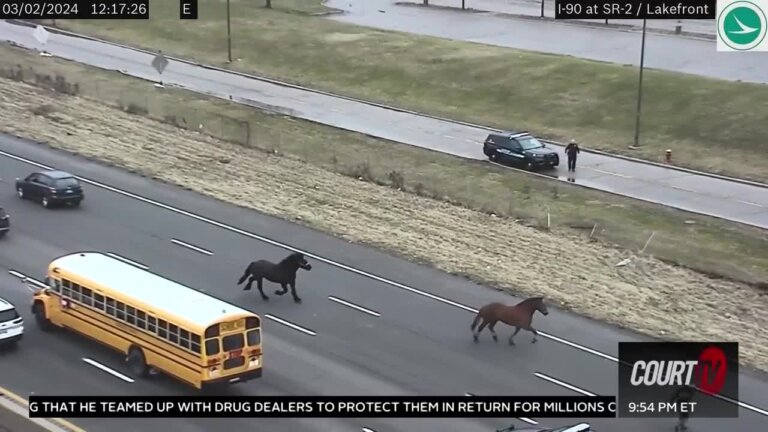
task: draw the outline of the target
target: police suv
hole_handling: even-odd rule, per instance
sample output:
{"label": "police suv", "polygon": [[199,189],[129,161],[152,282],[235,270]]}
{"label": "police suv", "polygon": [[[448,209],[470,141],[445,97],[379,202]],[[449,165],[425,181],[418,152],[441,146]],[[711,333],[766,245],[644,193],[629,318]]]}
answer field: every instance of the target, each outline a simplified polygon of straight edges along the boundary
{"label": "police suv", "polygon": [[0,297],[0,344],[15,344],[22,339],[24,328],[23,323],[23,319],[18,313],[14,305]]}
{"label": "police suv", "polygon": [[527,132],[506,132],[502,133],[490,133],[485,140],[483,149],[484,153],[492,162],[503,163],[522,167],[528,170],[533,170],[539,168],[552,168],[559,165],[559,157],[556,151],[549,148]]}

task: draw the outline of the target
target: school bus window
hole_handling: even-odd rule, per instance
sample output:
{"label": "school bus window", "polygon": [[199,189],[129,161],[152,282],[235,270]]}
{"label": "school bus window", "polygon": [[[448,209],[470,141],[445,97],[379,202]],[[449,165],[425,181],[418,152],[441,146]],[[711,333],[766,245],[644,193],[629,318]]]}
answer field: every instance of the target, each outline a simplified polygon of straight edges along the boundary
{"label": "school bus window", "polygon": [[247,333],[247,337],[248,345],[251,346],[257,346],[261,342],[260,337],[260,331],[258,330],[252,330]]}
{"label": "school bus window", "polygon": [[179,332],[179,343],[182,347],[186,349],[190,349],[190,332],[184,329],[180,329]]}
{"label": "school bus window", "polygon": [[206,355],[210,356],[218,354],[220,352],[218,339],[209,339],[205,341],[205,347]]}
{"label": "school bus window", "polygon": [[62,292],[62,296],[65,297],[71,297],[71,285],[69,281],[65,281],[65,282],[63,285]]}
{"label": "school bus window", "polygon": [[172,343],[177,344],[179,343],[179,328],[175,325],[169,323],[168,334],[169,341]]}
{"label": "school bus window", "polygon": [[191,350],[197,353],[200,353],[200,336],[192,333],[191,338]]}
{"label": "school bus window", "polygon": [[110,298],[106,298],[106,311],[108,315],[114,316],[116,315],[115,306],[115,300]]}
{"label": "school bus window", "polygon": [[158,325],[157,323],[158,329],[158,335],[162,338],[166,339],[168,338],[167,327],[167,322],[163,320],[158,320]]}
{"label": "school bus window", "polygon": [[145,312],[138,310],[135,312],[137,313],[136,320],[136,326],[142,329],[146,329],[146,316]]}
{"label": "school bus window", "polygon": [[94,293],[94,301],[93,305],[96,309],[101,310],[103,311],[105,306],[104,301],[104,296],[100,295],[101,294]]}
{"label": "school bus window", "polygon": [[125,319],[125,304],[121,302],[116,302],[116,316],[118,320],[120,320],[124,321]]}
{"label": "school bus window", "polygon": [[92,290],[89,289],[84,287],[81,287],[81,301],[86,305],[91,306],[93,305],[93,301]]}
{"label": "school bus window", "polygon": [[62,282],[59,280],[54,280],[55,283],[54,284],[52,288],[55,292],[61,292],[61,288]]}
{"label": "school bus window", "polygon": [[205,337],[208,338],[217,337],[219,334],[219,326],[217,325],[213,325],[206,329],[205,333]]}
{"label": "school bus window", "polygon": [[259,319],[254,317],[250,317],[246,318],[246,328],[249,329],[255,328],[259,326]]}
{"label": "school bus window", "polygon": [[132,325],[136,325],[136,309],[130,306],[127,306],[126,311],[126,318],[128,323]]}
{"label": "school bus window", "polygon": [[71,286],[71,296],[73,300],[80,302],[81,300],[80,291],[80,287],[78,284],[72,283]]}
{"label": "school bus window", "polygon": [[156,320],[156,318],[152,316],[148,316],[147,319],[147,330],[153,333],[157,333]]}
{"label": "school bus window", "polygon": [[244,342],[243,335],[240,333],[224,337],[222,341],[223,349],[226,352],[243,348]]}

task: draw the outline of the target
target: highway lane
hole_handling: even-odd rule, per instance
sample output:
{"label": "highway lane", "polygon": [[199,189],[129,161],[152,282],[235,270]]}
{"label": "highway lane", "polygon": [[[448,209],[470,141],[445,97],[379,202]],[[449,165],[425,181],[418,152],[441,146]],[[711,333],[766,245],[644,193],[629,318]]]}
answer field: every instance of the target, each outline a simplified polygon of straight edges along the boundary
{"label": "highway lane", "polygon": [[[178,215],[117,196],[113,193],[89,187],[87,205],[76,211],[57,211],[67,229],[46,231],[46,240],[67,247],[77,242],[80,248],[110,250],[119,238],[119,254],[152,266],[154,270],[196,286],[209,279],[205,285],[228,298],[262,313],[266,311],[317,331],[318,337],[303,336],[302,344],[317,344],[317,352],[327,350],[342,361],[347,357],[353,365],[379,372],[383,381],[406,385],[416,392],[456,394],[465,391],[481,394],[523,389],[526,394],[563,392],[561,388],[531,377],[534,364],[544,373],[597,393],[615,394],[615,381],[605,377],[605,360],[562,345],[543,340],[539,345],[529,345],[525,335],[519,337],[521,348],[511,352],[505,345],[483,344],[476,346],[470,343],[468,325],[471,315],[461,310],[406,292],[317,264],[310,277],[303,273],[299,289],[306,302],[298,307],[285,298],[263,305],[256,294],[245,295],[232,286],[243,267],[243,256],[283,256],[285,252],[265,247],[220,229],[212,230],[210,225],[188,219],[180,223]],[[24,152],[42,162],[61,167],[97,180],[100,172],[114,184],[126,179],[133,190],[150,195],[164,195],[168,203],[179,201],[194,205],[227,207],[174,188],[159,187],[151,182],[36,147],[24,146],[15,141],[5,141],[2,149]],[[434,280],[424,285],[457,300],[456,294],[465,290],[473,296],[498,299],[509,297],[472,287],[461,281],[390,258],[379,260],[385,268],[391,264],[399,279],[421,270],[422,278]],[[611,333],[586,320],[553,313],[547,320],[539,320],[543,329],[563,335],[564,328],[593,329],[584,332],[586,341],[603,339],[605,345],[616,344],[603,338]],[[49,213],[29,202],[10,201],[11,215],[20,214],[30,227],[45,226],[50,220]],[[260,217],[240,209],[221,209],[234,215],[244,228],[256,219],[257,230],[272,226],[271,232],[284,231],[288,224]],[[382,314],[381,318],[368,317],[356,311],[341,315],[338,304],[322,300],[330,292],[339,297],[374,309]],[[340,242],[294,226],[297,233],[289,237],[293,241],[330,243],[324,248],[339,249]],[[29,167],[1,158],[0,172],[6,184],[16,176],[29,171]],[[180,248],[169,241],[173,236],[215,252],[210,256]],[[366,259],[363,249],[341,243],[350,255]],[[36,268],[43,269],[52,251],[45,250]],[[403,345],[408,358],[386,357],[393,352],[402,353]],[[432,366],[455,357],[455,362],[438,369]],[[652,430],[647,423],[636,423],[637,430]],[[72,231],[90,234],[72,239]],[[622,422],[622,430],[632,430],[631,425]],[[392,320],[380,325],[376,321],[382,318]],[[558,326],[551,330],[546,327],[557,322]],[[756,383],[758,392],[765,384]],[[28,242],[34,244],[40,233]],[[311,315],[305,310],[311,304]],[[750,421],[747,414],[741,421]]]}
{"label": "highway lane", "polygon": [[[260,80],[222,70],[216,70],[172,60],[161,77],[165,83],[259,107],[269,106],[284,114],[415,146],[472,159],[486,159],[480,147],[489,130],[485,128],[465,125],[364,103]],[[585,152],[580,156],[578,173],[570,175],[565,169],[565,164],[546,174],[566,183],[570,177],[578,184],[684,210],[723,218],[768,229],[768,188],[726,180],[598,154]],[[44,49],[53,55],[110,70],[119,70],[130,75],[154,81],[159,81],[159,75],[151,66],[153,54],[82,38],[51,33]],[[0,38],[33,49],[43,48],[32,36],[32,28],[0,22]],[[551,143],[553,148],[562,154],[562,148]],[[588,142],[583,147],[588,150]]]}

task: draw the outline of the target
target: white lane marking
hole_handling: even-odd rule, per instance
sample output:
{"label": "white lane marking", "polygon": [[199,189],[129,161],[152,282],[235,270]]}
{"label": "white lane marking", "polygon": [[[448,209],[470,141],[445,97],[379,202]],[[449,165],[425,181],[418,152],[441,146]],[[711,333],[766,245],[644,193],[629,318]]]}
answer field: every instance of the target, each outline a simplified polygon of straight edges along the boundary
{"label": "white lane marking", "polygon": [[455,139],[455,137],[449,135],[445,135],[442,137],[450,139]]}
{"label": "white lane marking", "polygon": [[214,255],[214,253],[212,252],[198,247],[184,242],[176,239],[171,239],[171,242],[180,246],[185,247],[210,256]]}
{"label": "white lane marking", "polygon": [[607,171],[595,168],[589,168],[591,169],[598,172],[606,174],[620,177],[625,178],[632,178],[632,176],[622,174],[609,171]]}
{"label": "white lane marking", "polygon": [[362,427],[362,432],[377,432],[372,429],[364,427]]}
{"label": "white lane marking", "polygon": [[106,255],[134,266],[137,267],[141,268],[145,270],[149,269],[149,267],[145,265],[121,256],[110,252],[109,251]]}
{"label": "white lane marking", "polygon": [[741,200],[737,200],[737,202],[738,202],[749,205],[763,208],[767,206],[760,204],[754,202]]}
{"label": "white lane marking", "polygon": [[135,380],[123,374],[112,369],[93,360],[89,358],[82,358],[83,361],[95,367],[116,377],[120,379],[129,383],[134,383]]}
{"label": "white lane marking", "polygon": [[[48,288],[48,286],[44,283],[35,279],[25,276],[22,281],[25,283],[30,283],[39,287],[40,288]],[[32,291],[31,287],[30,290]]]}
{"label": "white lane marking", "polygon": [[297,325],[282,319],[269,314],[265,314],[264,316],[269,319],[304,333],[315,337],[317,333],[313,331]]}
{"label": "white lane marking", "polygon": [[572,385],[559,380],[540,373],[535,371],[534,375],[540,378],[553,383],[582,394],[588,396],[597,396],[592,393]]}
{"label": "white lane marking", "polygon": [[[519,417],[518,419],[522,421],[533,425],[537,425],[539,423],[538,422],[532,419],[525,417]],[[471,393],[465,393],[465,396],[473,397],[475,395]]]}
{"label": "white lane marking", "polygon": [[9,270],[8,273],[20,279],[23,279],[27,276],[14,270]]}
{"label": "white lane marking", "polygon": [[328,299],[332,301],[346,306],[360,311],[377,317],[381,317],[381,314],[377,312],[371,310],[354,304],[338,298],[333,296],[328,296]]}
{"label": "white lane marking", "polygon": [[[340,269],[405,290],[476,314],[479,310],[408,286],[334,261],[265,237],[187,211],[129,192],[79,176],[75,176],[80,181],[109,191],[189,218],[275,246],[294,252],[300,252],[306,256]],[[540,336],[558,342],[587,353],[618,363],[618,358],[547,333],[539,331]],[[0,155],[37,167],[52,170],[52,168],[37,162],[0,150]],[[768,411],[743,402],[726,399],[732,403],[736,403],[743,408],[763,415],[768,416]]]}

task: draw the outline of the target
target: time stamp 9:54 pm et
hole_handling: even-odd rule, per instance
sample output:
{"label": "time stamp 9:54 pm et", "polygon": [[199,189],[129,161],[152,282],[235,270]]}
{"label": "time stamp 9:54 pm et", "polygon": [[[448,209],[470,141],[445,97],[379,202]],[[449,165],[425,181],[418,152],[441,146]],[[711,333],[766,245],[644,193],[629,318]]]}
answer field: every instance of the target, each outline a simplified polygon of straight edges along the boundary
{"label": "time stamp 9:54 pm et", "polygon": [[716,0],[555,0],[555,19],[611,19],[615,20],[630,19],[714,19],[716,14]]}

